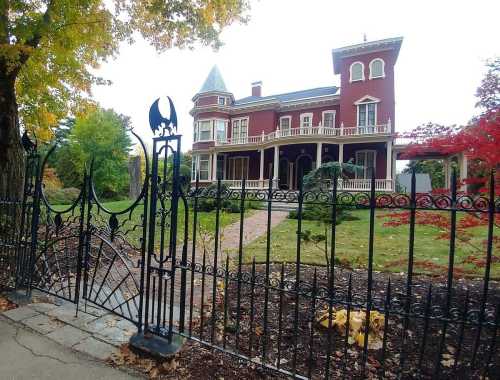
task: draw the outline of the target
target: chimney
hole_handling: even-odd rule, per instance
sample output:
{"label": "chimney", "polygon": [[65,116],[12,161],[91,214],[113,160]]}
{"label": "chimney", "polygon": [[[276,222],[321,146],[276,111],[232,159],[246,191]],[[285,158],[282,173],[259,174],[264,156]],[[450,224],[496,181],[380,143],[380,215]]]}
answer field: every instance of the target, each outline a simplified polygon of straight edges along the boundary
{"label": "chimney", "polygon": [[262,95],[262,81],[256,81],[258,82],[254,82],[251,84],[252,88],[252,96],[261,97]]}

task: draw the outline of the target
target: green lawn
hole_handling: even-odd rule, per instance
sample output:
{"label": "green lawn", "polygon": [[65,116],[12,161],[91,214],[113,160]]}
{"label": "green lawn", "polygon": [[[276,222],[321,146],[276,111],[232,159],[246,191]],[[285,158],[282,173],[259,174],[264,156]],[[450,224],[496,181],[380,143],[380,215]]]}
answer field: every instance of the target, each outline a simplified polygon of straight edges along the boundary
{"label": "green lawn", "polygon": [[[127,240],[135,246],[139,246],[139,241],[142,236],[141,219],[144,209],[142,204],[135,208],[131,215],[128,213],[118,216],[119,224],[125,223],[119,230],[126,233]],[[197,212],[198,224],[198,230],[210,231],[213,235],[215,228],[216,212]],[[220,211],[220,229],[239,220],[239,213],[231,213]],[[125,209],[131,204],[130,200],[107,202],[102,205],[112,212],[118,212]],[[180,201],[178,215],[178,236],[183,236],[184,232],[184,216],[185,214],[183,205]],[[109,214],[101,212],[97,215],[97,207],[93,204],[93,220],[101,224],[107,223],[109,219]],[[188,225],[189,238],[191,241],[192,237],[194,212],[190,207],[188,215]],[[155,236],[158,244],[160,237],[161,226],[158,217]],[[60,205],[55,205],[53,209],[60,210],[64,210],[68,206]],[[253,210],[244,211],[246,215],[251,214]],[[168,233],[168,227],[164,230]],[[166,234],[165,239],[169,238]]]}
{"label": "green lawn", "polygon": [[[389,219],[376,217],[375,222],[374,257],[374,270],[397,272],[406,272],[408,261],[409,226],[390,227],[382,225]],[[343,221],[337,228],[336,256],[340,262],[355,267],[366,267],[368,262],[369,210],[358,210],[350,212],[360,220],[348,221]],[[436,227],[416,225],[415,234],[415,248],[414,253],[415,271],[419,273],[445,274],[448,268],[449,246],[449,241],[444,239],[437,239],[440,232]],[[271,255],[271,260],[277,262],[295,262],[297,249],[297,220],[287,219],[272,230]],[[457,247],[455,257],[455,267],[458,275],[481,276],[485,270],[472,264],[462,263],[468,255],[477,255],[477,250],[457,240]],[[301,242],[301,263],[325,265],[324,243],[319,247],[311,242]],[[266,240],[265,235],[250,244],[245,249],[245,261],[250,262],[254,256],[257,262],[264,262],[266,255]],[[487,235],[487,228],[483,226],[468,230],[474,234],[470,243],[483,249],[482,258],[486,254],[483,243]],[[324,234],[324,226],[314,221],[302,221],[302,231],[310,230],[312,234]],[[495,263],[492,267],[491,276],[500,278],[500,263]],[[384,215],[385,210],[377,210],[376,215]],[[496,228],[495,235],[499,236],[500,229]],[[329,231],[327,240],[331,240]]]}

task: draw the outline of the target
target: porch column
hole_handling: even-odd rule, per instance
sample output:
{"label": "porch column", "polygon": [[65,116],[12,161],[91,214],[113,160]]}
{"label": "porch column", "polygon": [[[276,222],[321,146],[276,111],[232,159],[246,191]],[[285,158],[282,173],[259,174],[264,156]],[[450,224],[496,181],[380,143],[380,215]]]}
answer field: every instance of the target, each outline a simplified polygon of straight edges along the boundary
{"label": "porch column", "polygon": [[223,157],[224,158],[223,165],[224,165],[223,170],[223,180],[227,180],[227,154],[224,154]]}
{"label": "porch column", "polygon": [[279,176],[279,147],[277,144],[274,148],[274,154],[273,173],[273,178],[276,183],[277,183]]}
{"label": "porch column", "polygon": [[217,152],[214,152],[212,158],[212,181],[216,181],[217,179]]}
{"label": "porch column", "polygon": [[386,144],[387,148],[386,152],[386,179],[388,180],[392,179],[392,160],[393,162],[392,153],[392,141],[388,141]]}
{"label": "porch column", "polygon": [[[466,156],[462,153],[461,155],[460,166],[460,177],[461,181],[462,181],[468,177],[468,160]],[[467,189],[467,185],[463,184],[462,183],[461,189],[462,191],[466,191]]]}
{"label": "porch column", "polygon": [[338,161],[341,165],[343,162],[343,151],[344,145],[345,144],[342,143],[338,144],[339,152],[339,156]]}
{"label": "porch column", "polygon": [[450,189],[450,164],[449,159],[448,157],[443,160],[443,164],[444,178],[445,182],[444,184],[446,189]]}
{"label": "porch column", "polygon": [[317,143],[316,162],[316,168],[318,168],[321,166],[322,162],[322,142],[318,142],[320,143]]}
{"label": "porch column", "polygon": [[264,149],[261,149],[260,152],[260,166],[259,177],[260,185],[264,186],[263,185],[264,175]]}

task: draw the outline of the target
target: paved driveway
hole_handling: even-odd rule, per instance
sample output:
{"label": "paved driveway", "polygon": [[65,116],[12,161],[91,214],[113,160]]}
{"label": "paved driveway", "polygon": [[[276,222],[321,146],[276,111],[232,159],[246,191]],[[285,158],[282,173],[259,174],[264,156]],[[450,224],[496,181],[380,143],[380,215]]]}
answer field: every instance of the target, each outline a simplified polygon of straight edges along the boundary
{"label": "paved driveway", "polygon": [[107,366],[101,362],[72,351],[39,334],[32,332],[9,321],[4,317],[0,316],[0,380],[46,379],[55,380],[61,379],[80,380],[118,380],[139,379],[142,378]]}

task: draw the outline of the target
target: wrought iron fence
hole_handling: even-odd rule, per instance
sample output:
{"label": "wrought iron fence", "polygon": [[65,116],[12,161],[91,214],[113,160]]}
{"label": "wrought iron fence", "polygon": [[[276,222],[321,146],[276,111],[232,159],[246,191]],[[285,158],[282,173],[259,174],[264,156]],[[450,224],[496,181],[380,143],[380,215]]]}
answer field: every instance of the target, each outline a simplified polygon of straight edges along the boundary
{"label": "wrought iron fence", "polygon": [[[500,288],[490,278],[497,239],[494,235],[495,221],[500,212],[500,199],[495,199],[493,175],[489,195],[473,196],[457,192],[456,175],[449,195],[416,194],[414,175],[410,194],[376,193],[374,179],[369,193],[339,192],[336,179],[332,190],[288,191],[273,190],[271,181],[268,190],[246,190],[244,181],[241,190],[229,190],[219,183],[217,189],[196,187],[189,192],[188,199],[193,211],[190,257],[185,253],[176,265],[188,282],[178,293],[179,300],[187,298],[186,323],[179,321],[180,335],[254,363],[296,378],[438,378],[496,376],[500,370],[499,338],[500,314]],[[441,278],[417,275],[415,271],[416,212],[446,213],[450,223],[448,267]],[[403,276],[374,271],[374,259],[378,253],[374,247],[376,214],[387,209],[409,211],[408,230],[407,268]],[[457,225],[458,215],[487,218],[484,257],[484,274],[482,280],[463,284],[454,272],[456,257]],[[338,264],[336,240],[338,210],[345,207],[369,211],[368,229],[357,233],[367,235],[366,266],[363,270],[353,270]],[[302,258],[303,213],[312,205],[327,208],[331,214],[328,245],[329,265],[325,267],[305,265]],[[279,263],[280,251],[272,245],[271,217],[276,204],[285,204],[296,207],[296,235],[295,260],[291,263]],[[265,257],[257,261],[243,244],[246,225],[247,202],[257,202],[265,205],[267,229]],[[222,252],[220,219],[222,204],[227,201],[238,202],[240,210],[239,239],[237,252]],[[215,204],[212,242],[210,248],[197,244],[198,204],[208,200]]]}
{"label": "wrought iron fence", "polygon": [[[164,354],[176,349],[181,338],[189,339],[232,355],[241,360],[296,378],[407,378],[496,377],[500,369],[500,289],[490,272],[498,260],[500,201],[494,194],[494,177],[492,173],[489,193],[481,196],[458,193],[455,174],[449,194],[417,194],[413,175],[410,194],[378,193],[374,177],[369,191],[355,193],[341,190],[338,178],[324,188],[284,191],[273,188],[273,181],[269,181],[267,189],[248,189],[244,180],[241,189],[228,189],[220,180],[216,187],[202,188],[199,183],[189,190],[180,175],[180,136],[162,134],[154,138],[152,166],[146,163],[146,176],[140,196],[122,211],[111,211],[97,198],[92,179],[93,165],[84,173],[80,194],[66,209],[53,208],[43,194],[43,164],[35,154],[28,160],[23,201],[0,201],[0,273],[7,277],[2,283],[37,289],[79,304],[82,300],[102,307],[135,323],[139,332],[131,342],[142,347],[157,336],[159,350]],[[447,263],[439,277],[424,276],[415,269],[418,241],[417,216],[419,212],[443,214],[449,223]],[[405,266],[402,275],[377,271],[376,258],[384,253],[377,249],[375,242],[382,234],[376,227],[376,216],[385,210],[401,210],[407,213],[407,248],[400,254]],[[486,233],[482,261],[482,279],[462,281],[455,270],[461,215],[482,219]],[[357,248],[364,254],[366,264],[357,269],[339,262],[338,232],[342,209],[368,212],[367,228],[355,232],[366,237],[366,245]],[[305,258],[305,216],[312,208],[320,209],[327,232],[324,237],[325,265],[307,265]],[[288,253],[294,260],[283,260],[280,247],[274,246],[273,214],[289,209],[293,218],[293,246]],[[263,207],[264,253],[257,259],[246,239],[250,209]],[[237,234],[229,249],[223,244],[224,230],[222,220],[225,210],[238,211]],[[212,223],[201,225],[202,218],[209,218]]]}

